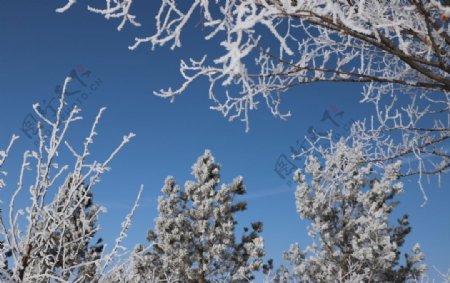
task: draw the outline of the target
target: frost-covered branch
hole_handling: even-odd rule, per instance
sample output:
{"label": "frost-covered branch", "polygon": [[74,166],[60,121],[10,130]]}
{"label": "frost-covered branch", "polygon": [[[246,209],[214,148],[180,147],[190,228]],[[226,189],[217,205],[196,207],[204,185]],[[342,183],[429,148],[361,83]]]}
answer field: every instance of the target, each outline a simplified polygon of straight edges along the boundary
{"label": "frost-covered branch", "polygon": [[[155,18],[156,31],[152,35],[136,39],[131,49],[137,48],[143,44],[150,44],[153,48],[169,44],[172,49],[181,46],[183,33],[187,33],[189,22],[201,20],[205,40],[220,45],[222,52],[214,58],[206,49],[200,60],[190,58],[181,62],[180,69],[184,82],[180,87],[156,91],[156,95],[173,100],[188,89],[193,82],[202,77],[208,78],[209,83],[208,94],[213,103],[211,109],[218,111],[230,120],[241,118],[249,131],[249,113],[263,103],[268,107],[273,115],[284,119],[290,116],[291,112],[282,110],[281,98],[283,93],[300,85],[319,82],[336,82],[359,83],[363,85],[362,103],[371,103],[375,110],[374,115],[354,125],[350,139],[356,139],[369,145],[368,160],[378,165],[400,159],[408,161],[404,176],[418,175],[420,184],[426,175],[440,175],[449,171],[450,103],[450,4],[446,1],[433,0],[389,1],[368,0],[362,1],[277,0],[223,1],[201,0],[180,1],[174,0],[162,0]],[[108,18],[119,16],[122,20],[118,27],[123,26],[133,1],[115,1],[105,0],[105,8],[94,10]]]}
{"label": "frost-covered branch", "polygon": [[[412,94],[409,105],[402,106],[397,97],[391,92],[379,99],[366,98],[369,102],[374,104],[378,115],[369,119],[355,122],[350,129],[350,134],[343,138],[347,144],[362,144],[365,151],[364,163],[373,165],[378,168],[384,168],[395,161],[402,160],[404,165],[400,177],[417,176],[417,181],[426,202],[427,199],[426,192],[424,186],[428,181],[427,176],[437,176],[440,181],[440,176],[448,172],[450,167],[450,155],[449,151],[450,133],[450,98],[447,94],[434,92],[428,93]],[[317,134],[317,140],[310,140],[311,146],[294,157],[305,156],[314,151],[324,156],[334,149],[339,141],[335,140],[333,133],[321,136]]]}
{"label": "frost-covered branch", "polygon": [[[276,0],[227,1],[193,0],[188,1],[162,0],[156,16],[156,32],[150,36],[137,39],[131,49],[148,42],[154,47],[170,44],[172,49],[181,46],[181,35],[186,32],[187,24],[201,18],[205,33],[205,40],[219,41],[223,51],[221,55],[208,61],[191,61],[190,65],[182,64],[180,69],[186,81],[180,89],[158,92],[163,96],[172,98],[182,93],[193,80],[204,75],[210,80],[210,97],[216,105],[213,109],[220,110],[225,117],[239,116],[248,124],[248,110],[254,109],[258,102],[264,100],[275,116],[285,117],[278,107],[280,93],[300,84],[325,81],[368,83],[374,85],[393,85],[400,88],[427,89],[446,93],[450,91],[449,66],[450,38],[449,29],[450,5],[436,0],[422,0],[389,2],[372,0],[358,1]],[[132,1],[114,1],[115,6],[111,9],[111,0],[106,0],[106,8],[94,10],[107,18],[121,17],[120,29],[127,18],[127,13],[118,14],[116,9],[129,11]],[[227,88],[236,85],[242,90],[219,98],[217,87]],[[185,77],[186,71],[190,71],[192,75]]]}
{"label": "frost-covered branch", "polygon": [[119,257],[119,250],[125,250],[126,248],[122,246],[122,242],[127,236],[127,232],[131,225],[132,219],[139,205],[139,201],[140,201],[143,190],[143,185],[141,185],[140,189],[137,196],[134,204],[131,210],[126,217],[121,226],[121,230],[118,237],[116,238],[114,247],[112,248],[111,252],[104,256],[102,260],[102,265],[97,272],[100,282],[104,276],[107,274],[106,271],[109,265],[113,259]]}
{"label": "frost-covered branch", "polygon": [[[0,217],[0,262],[0,279],[10,282],[89,282],[97,276],[96,271],[102,261],[103,242],[100,238],[95,244],[91,243],[99,229],[97,222],[99,215],[105,209],[93,203],[92,189],[102,174],[108,170],[110,161],[135,134],[128,134],[104,162],[90,160],[89,146],[96,135],[96,128],[105,108],[100,110],[83,145],[83,150],[80,154],[65,140],[72,123],[81,119],[79,108],[68,109],[65,100],[65,91],[71,78],[67,78],[60,97],[55,119],[50,121],[41,111],[38,104],[32,105],[41,122],[38,124],[39,142],[38,151],[25,151],[19,175],[18,185],[13,193],[7,209],[2,209]],[[23,198],[24,188],[28,188],[30,199],[29,206],[24,209],[18,208],[16,204]],[[59,163],[68,161],[64,156],[62,144],[66,144],[75,161],[71,166]],[[13,136],[12,140],[6,151],[1,156],[1,166],[8,154],[12,144],[17,137]],[[50,127],[48,136],[43,134],[43,126]],[[66,118],[62,113],[68,113]]]}
{"label": "frost-covered branch", "polygon": [[[13,135],[11,138],[9,143],[5,150],[0,150],[0,169],[2,169],[2,167],[8,157],[10,151],[14,143],[19,137],[20,136]],[[4,180],[0,177],[0,189],[2,189],[5,185]],[[7,172],[2,170],[1,172],[0,170],[0,176],[5,176],[7,175]]]}

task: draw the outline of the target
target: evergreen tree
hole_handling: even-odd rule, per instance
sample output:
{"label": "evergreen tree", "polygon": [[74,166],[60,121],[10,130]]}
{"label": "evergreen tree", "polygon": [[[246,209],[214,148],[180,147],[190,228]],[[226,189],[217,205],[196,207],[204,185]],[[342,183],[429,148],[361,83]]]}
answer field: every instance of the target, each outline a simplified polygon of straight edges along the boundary
{"label": "evergreen tree", "polygon": [[[236,241],[235,230],[237,224],[235,214],[246,209],[246,202],[235,202],[235,195],[242,195],[246,192],[242,177],[238,177],[229,185],[224,184],[218,189],[220,182],[220,168],[209,151],[205,151],[192,168],[196,181],[188,181],[185,185],[185,190],[181,191],[172,177],[168,177],[162,190],[163,194],[159,200],[159,215],[156,219],[156,229],[149,231],[147,239],[152,242],[151,248],[136,262],[134,270],[143,278],[148,278],[155,275],[161,279],[171,278],[183,282],[211,282],[215,281],[238,282],[254,279],[252,273],[261,269],[268,270],[271,265],[271,260],[267,265],[263,263],[262,258],[265,254],[263,249],[262,226],[261,222],[252,223],[251,230],[245,227],[244,234],[240,241]],[[135,252],[139,253],[143,251],[143,246],[137,248]]]}
{"label": "evergreen tree", "polygon": [[325,165],[323,166],[318,158],[310,156],[305,170],[310,177],[310,182],[300,170],[296,172],[295,178],[298,183],[296,194],[296,205],[301,218],[312,221],[309,234],[315,242],[303,252],[296,243],[284,254],[284,258],[290,261],[294,268],[292,274],[284,267],[278,270],[276,281],[289,281],[293,279],[303,282],[403,282],[419,277],[426,265],[417,265],[424,257],[418,244],[414,245],[412,257],[406,254],[405,265],[400,265],[400,250],[411,229],[406,215],[399,219],[397,225],[390,225],[389,220],[391,214],[398,202],[393,198],[403,190],[403,184],[397,181],[399,176],[400,162],[394,163],[387,167],[380,179],[375,176],[370,165],[364,164],[363,149],[359,146],[350,147],[341,141],[333,154],[324,157]]}

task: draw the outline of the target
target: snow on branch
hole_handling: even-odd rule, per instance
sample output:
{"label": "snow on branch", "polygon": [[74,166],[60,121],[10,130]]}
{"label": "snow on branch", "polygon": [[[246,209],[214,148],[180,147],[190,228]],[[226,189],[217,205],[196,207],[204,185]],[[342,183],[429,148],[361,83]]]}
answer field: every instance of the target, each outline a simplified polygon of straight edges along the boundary
{"label": "snow on branch", "polygon": [[[130,132],[104,162],[90,161],[89,145],[93,143],[98,123],[105,108],[100,110],[82,147],[82,152],[78,153],[65,138],[72,123],[81,119],[79,108],[66,109],[65,92],[71,78],[67,78],[64,83],[55,120],[50,120],[41,113],[38,103],[32,106],[41,120],[38,124],[39,146],[37,151],[25,151],[17,185],[7,208],[0,210],[0,280],[11,282],[90,282],[97,275],[96,270],[105,259],[102,255],[104,246],[100,238],[95,245],[91,243],[99,229],[97,222],[98,218],[104,208],[93,203],[92,187],[98,182],[101,175],[108,170],[109,163],[115,156],[134,135]],[[74,159],[73,164],[61,164],[63,152],[62,144],[66,145]],[[30,199],[25,209],[19,208],[17,204],[21,198],[27,187]],[[3,164],[17,136],[13,136],[6,151],[1,151],[0,166]],[[43,123],[51,127],[48,136],[43,134]],[[69,110],[69,116],[63,120],[63,113]],[[131,217],[127,217],[127,228],[130,224]],[[117,254],[113,252],[109,254],[109,259]],[[123,232],[119,238],[123,240]]]}
{"label": "snow on branch", "polygon": [[103,256],[102,265],[99,269],[97,273],[100,277],[100,282],[107,273],[107,269],[109,265],[113,259],[120,256],[119,251],[127,249],[121,245],[123,241],[127,236],[127,232],[131,225],[132,219],[139,205],[139,201],[140,201],[143,190],[143,185],[141,185],[140,189],[137,196],[134,204],[130,211],[125,218],[121,225],[121,230],[118,237],[116,238],[114,246],[109,254]]}
{"label": "snow on branch", "polygon": [[[19,137],[20,136],[13,135],[11,138],[9,143],[5,150],[0,150],[0,170],[8,157],[10,151],[14,143]],[[0,180],[0,189],[1,189],[7,184],[5,184],[3,179],[1,177]],[[3,175],[7,175],[7,172],[5,171],[0,171],[0,176]]]}
{"label": "snow on branch", "polygon": [[[205,78],[209,81],[208,95],[213,104],[210,108],[217,111],[230,120],[241,119],[249,131],[250,113],[263,103],[275,117],[286,119],[292,114],[282,108],[281,98],[284,93],[300,85],[321,82],[336,82],[359,83],[363,85],[361,103],[371,103],[375,109],[375,115],[354,124],[350,139],[356,139],[366,144],[368,161],[379,165],[401,158],[407,165],[403,176],[418,175],[421,189],[424,176],[446,174],[450,167],[448,148],[450,137],[450,7],[447,1],[432,0],[390,1],[367,0],[361,1],[275,0],[224,1],[202,0],[179,1],[175,0],[162,0],[155,17],[156,30],[153,34],[135,39],[135,43],[129,47],[133,50],[144,44],[150,44],[153,48],[169,44],[172,49],[182,46],[182,34],[192,27],[189,23],[201,21],[205,41],[209,41],[212,47],[222,51],[214,58],[206,48],[200,59],[181,60],[180,71],[185,82],[178,88],[169,88],[154,92],[158,96],[173,100],[179,95],[187,91],[192,83],[198,79]],[[119,30],[128,20],[133,1],[106,0],[104,9],[89,9],[108,18],[121,18]]]}
{"label": "snow on branch", "polygon": [[99,9],[88,6],[88,10],[95,13],[103,15],[107,19],[113,19],[117,18],[121,19],[121,21],[117,28],[120,32],[127,22],[138,27],[142,25],[135,20],[136,16],[131,14],[130,13],[130,8],[134,0],[114,0],[112,5],[110,0],[106,0],[106,9]]}
{"label": "snow on branch", "polygon": [[[130,49],[135,49],[144,44],[150,44],[153,48],[169,44],[172,49],[182,46],[182,34],[188,29],[188,23],[200,20],[205,39],[217,45],[223,51],[215,57],[207,55],[209,50],[204,50],[204,56],[198,59],[181,60],[180,71],[184,81],[180,87],[163,89],[153,93],[158,96],[172,100],[187,91],[193,82],[203,77],[209,81],[208,95],[213,104],[210,108],[217,111],[230,120],[241,119],[249,130],[250,112],[258,108],[262,101],[274,116],[285,119],[292,114],[282,108],[282,94],[295,87],[316,82],[346,82],[363,84],[361,103],[371,103],[375,109],[375,115],[354,124],[349,140],[354,139],[366,144],[368,161],[380,165],[398,159],[406,161],[404,176],[418,175],[422,190],[422,176],[446,174],[450,167],[448,148],[450,137],[450,8],[449,2],[435,0],[393,1],[366,0],[360,1],[278,0],[223,1],[201,0],[180,1],[174,0],[162,0],[155,18],[156,31],[152,35],[136,39]],[[121,18],[119,29],[128,21],[128,13],[134,1],[106,0],[104,9],[89,9],[108,18]],[[310,142],[319,144],[322,140]]]}
{"label": "snow on branch", "polygon": [[[137,39],[130,48],[134,49],[145,43],[150,43],[153,47],[171,44],[171,48],[181,47],[181,35],[186,31],[188,23],[201,18],[205,33],[205,40],[218,40],[223,51],[221,55],[208,61],[193,61],[188,65],[182,61],[180,70],[186,81],[177,91],[168,90],[156,93],[162,96],[172,98],[185,91],[192,81],[204,75],[210,80],[210,97],[217,105],[211,108],[220,111],[226,117],[241,117],[248,124],[248,110],[256,109],[257,101],[264,100],[274,116],[285,117],[278,108],[280,94],[298,85],[322,81],[355,82],[395,85],[401,88],[408,87],[446,92],[450,91],[449,66],[450,38],[449,29],[450,7],[436,0],[424,0],[388,2],[369,0],[356,2],[350,1],[284,0],[219,1],[203,0],[179,1],[175,0],[162,0],[155,18],[156,32],[150,36]],[[122,18],[119,30],[129,18],[128,14],[132,1],[115,1],[107,0],[105,9],[89,9],[108,18]],[[228,89],[233,85],[239,86],[241,90],[231,95],[231,88],[224,97],[219,99],[216,86]],[[186,76],[186,71],[192,72],[191,76]]]}
{"label": "snow on branch", "polygon": [[56,12],[61,13],[63,13],[67,11],[75,4],[76,4],[76,0],[68,0],[66,4],[63,6],[57,9],[56,8]]}

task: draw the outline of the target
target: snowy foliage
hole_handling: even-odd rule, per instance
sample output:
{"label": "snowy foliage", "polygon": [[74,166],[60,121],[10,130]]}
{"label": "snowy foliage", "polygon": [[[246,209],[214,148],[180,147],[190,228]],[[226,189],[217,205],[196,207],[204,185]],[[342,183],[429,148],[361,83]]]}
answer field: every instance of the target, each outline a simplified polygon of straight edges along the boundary
{"label": "snowy foliage", "polygon": [[[127,135],[116,149],[103,161],[91,161],[89,148],[97,134],[95,130],[105,108],[100,110],[87,137],[78,152],[66,140],[69,127],[73,122],[81,119],[80,110],[77,106],[69,110],[65,103],[65,91],[70,78],[65,81],[55,121],[48,120],[39,110],[39,104],[34,105],[35,113],[43,120],[38,125],[40,143],[37,151],[26,151],[23,156],[23,162],[20,170],[18,183],[7,208],[0,211],[0,263],[0,278],[2,282],[98,282],[103,280],[105,270],[111,258],[118,255],[114,249],[107,255],[103,254],[104,246],[101,239],[91,242],[99,229],[97,221],[103,208],[93,203],[92,187],[100,181],[100,176],[109,169],[109,163],[134,134]],[[69,166],[59,164],[63,150],[64,144],[74,156],[74,162]],[[26,187],[30,198],[29,206],[24,209],[15,207]],[[2,166],[12,144],[17,137],[13,136],[12,140],[6,151],[1,152],[0,164]],[[51,128],[48,136],[43,135],[43,123]],[[63,119],[63,113],[69,113],[67,117]]]}
{"label": "snowy foliage", "polygon": [[297,280],[301,282],[404,282],[418,279],[426,267],[421,262],[425,258],[417,243],[412,249],[412,255],[405,254],[405,264],[400,264],[400,249],[411,229],[406,215],[399,219],[397,225],[391,225],[389,221],[391,214],[397,203],[395,197],[403,190],[403,184],[397,181],[399,176],[400,162],[396,162],[387,167],[381,177],[373,174],[370,165],[364,165],[362,146],[356,145],[351,147],[342,142],[336,147],[334,154],[325,157],[323,163],[317,158],[311,155],[306,165],[306,176],[299,169],[294,176],[298,184],[296,192],[296,205],[301,218],[312,222],[308,232],[314,243],[303,251],[295,243],[283,256],[293,267],[292,273],[285,267],[278,270],[277,281]]}
{"label": "snowy foliage", "polygon": [[235,214],[246,209],[246,202],[235,202],[235,196],[242,195],[246,192],[242,177],[238,177],[229,185],[224,184],[218,189],[220,182],[220,167],[208,150],[199,158],[192,168],[196,181],[187,181],[183,192],[172,177],[168,177],[162,190],[164,195],[159,198],[159,216],[155,219],[156,229],[149,231],[147,238],[151,243],[150,247],[146,249],[142,246],[138,246],[135,251],[135,259],[134,272],[142,279],[154,277],[162,280],[169,278],[181,282],[247,282],[253,278],[252,272],[262,269],[266,270],[270,268],[271,262],[265,266],[261,257],[265,256],[263,238],[259,235],[262,230],[262,223],[258,222],[252,224],[252,229],[244,228],[245,232],[240,241],[236,239],[235,231],[237,223]]}

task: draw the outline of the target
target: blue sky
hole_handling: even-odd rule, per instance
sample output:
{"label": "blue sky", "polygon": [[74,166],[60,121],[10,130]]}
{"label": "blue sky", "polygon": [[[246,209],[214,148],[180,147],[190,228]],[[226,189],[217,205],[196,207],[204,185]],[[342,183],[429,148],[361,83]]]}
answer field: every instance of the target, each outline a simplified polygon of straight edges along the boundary
{"label": "blue sky", "polygon": [[[105,174],[101,182],[94,190],[95,200],[109,208],[100,223],[103,229],[100,235],[110,243],[119,232],[121,221],[131,207],[140,185],[145,184],[144,196],[126,243],[129,247],[138,242],[145,242],[146,231],[153,226],[158,196],[166,175],[173,175],[181,186],[190,178],[191,166],[207,147],[222,166],[222,180],[229,182],[238,175],[243,175],[248,191],[247,199],[249,209],[238,217],[239,223],[245,224],[258,220],[264,221],[268,256],[281,263],[281,254],[291,243],[298,242],[303,246],[310,244],[305,228],[307,223],[301,221],[295,210],[294,189],[274,171],[275,163],[282,154],[289,156],[290,147],[303,140],[310,126],[322,131],[331,128],[345,135],[342,124],[353,119],[360,119],[372,111],[371,106],[359,104],[361,86],[344,84],[316,84],[293,89],[284,96],[283,109],[292,111],[293,117],[286,121],[273,118],[264,106],[251,114],[251,131],[245,134],[245,125],[238,121],[230,123],[217,112],[209,110],[211,103],[207,98],[207,81],[198,81],[173,103],[152,95],[153,90],[178,86],[181,81],[178,71],[179,59],[192,57],[198,58],[205,52],[219,52],[217,45],[203,42],[199,30],[191,29],[184,35],[182,48],[172,51],[167,47],[151,50],[150,46],[142,46],[133,52],[127,49],[135,36],[150,35],[153,29],[152,22],[159,1],[138,2],[138,16],[144,26],[136,29],[128,26],[120,33],[115,30],[117,22],[108,21],[85,10],[86,1],[82,1],[67,14],[61,15],[53,11],[64,1],[42,0],[0,0],[0,95],[1,99],[0,124],[0,145],[6,144],[11,134],[15,133],[21,136],[6,167],[10,171],[9,185],[16,183],[14,171],[19,165],[23,150],[34,146],[33,141],[21,131],[23,121],[31,111],[31,105],[36,102],[47,102],[56,96],[55,89],[73,69],[80,75],[89,70],[90,77],[81,76],[86,88],[75,80],[71,86],[70,91],[82,91],[72,95],[70,99],[77,99],[83,110],[84,120],[76,124],[71,134],[74,139],[87,134],[90,124],[100,107],[107,106],[107,110],[98,131],[99,135],[92,149],[92,155],[101,160],[121,141],[121,136],[133,131],[137,136],[112,163],[112,171]],[[427,189],[429,201],[425,207],[420,207],[423,200],[414,182],[408,182],[406,191],[400,198],[402,203],[397,210],[398,214],[409,213],[413,230],[405,245],[410,248],[416,242],[420,242],[427,257],[427,263],[444,271],[450,266],[450,224],[448,220],[450,192],[448,188],[449,176],[444,176],[440,189],[433,180]],[[320,121],[325,110],[345,112],[339,119],[340,127],[336,127],[329,121]]]}

